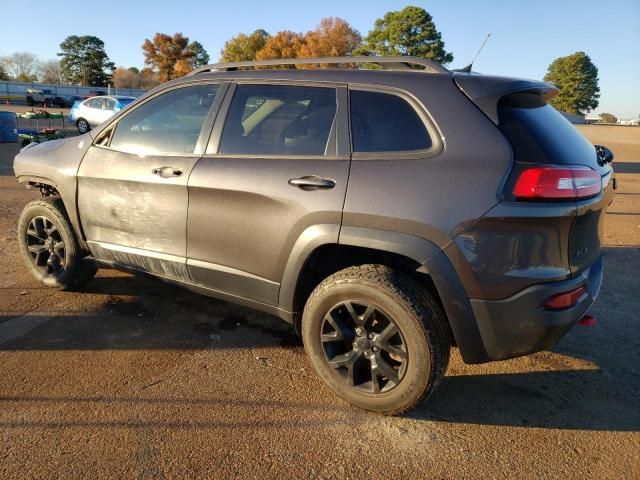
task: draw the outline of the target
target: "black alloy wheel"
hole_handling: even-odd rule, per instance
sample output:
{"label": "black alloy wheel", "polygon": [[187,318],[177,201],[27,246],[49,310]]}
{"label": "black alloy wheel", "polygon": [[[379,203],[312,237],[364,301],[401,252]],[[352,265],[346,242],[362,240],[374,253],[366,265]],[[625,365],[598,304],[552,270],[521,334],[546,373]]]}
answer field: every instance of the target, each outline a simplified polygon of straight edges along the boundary
{"label": "black alloy wheel", "polygon": [[402,381],[408,361],[407,347],[401,332],[393,319],[379,308],[365,301],[344,301],[332,308],[323,319],[321,339],[326,360],[336,373],[344,378],[349,385],[368,393],[377,394],[387,392],[395,387]]}
{"label": "black alloy wheel", "polygon": [[97,272],[97,263],[91,259],[85,258],[88,252],[81,250],[63,204],[59,197],[50,196],[28,203],[21,213],[18,224],[18,237],[20,252],[27,268],[33,277],[46,286],[65,290],[80,287],[90,280]]}
{"label": "black alloy wheel", "polygon": [[36,268],[46,275],[59,275],[65,267],[66,259],[66,252],[65,243],[63,238],[55,224],[49,219],[42,216],[38,216],[33,218],[29,224],[26,234],[27,249]]}

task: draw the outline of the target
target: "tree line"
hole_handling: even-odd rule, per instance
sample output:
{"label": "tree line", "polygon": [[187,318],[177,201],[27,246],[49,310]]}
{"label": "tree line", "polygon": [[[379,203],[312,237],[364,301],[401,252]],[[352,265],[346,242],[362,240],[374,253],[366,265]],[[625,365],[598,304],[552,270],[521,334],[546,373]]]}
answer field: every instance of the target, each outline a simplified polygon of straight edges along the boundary
{"label": "tree line", "polygon": [[[323,18],[316,28],[305,33],[285,30],[271,34],[261,28],[250,33],[239,33],[226,42],[220,53],[220,61],[227,62],[292,58],[305,58],[361,55],[372,56],[408,55],[430,59],[442,64],[450,64],[454,58],[453,53],[445,50],[445,44],[432,16],[422,7],[408,6],[401,10],[388,12],[374,22],[373,28],[364,37],[346,21],[337,17]],[[180,33],[173,34],[158,33],[151,39],[146,39],[142,45],[145,69],[118,67],[108,58],[103,40],[93,36],[69,36],[60,45],[59,60],[41,61],[30,52],[18,52],[0,59],[0,80],[11,79],[28,82],[65,83],[103,87],[110,83],[117,88],[151,88],[163,82],[185,75],[194,69],[209,63],[210,56],[199,41],[191,41]],[[556,59],[549,65],[545,80],[559,87],[562,92],[550,102],[557,108],[570,113],[583,114],[597,107],[599,102],[598,70],[585,52],[577,53]],[[319,67],[307,65],[302,68]]]}
{"label": "tree line", "polygon": [[229,62],[276,59],[281,58],[306,58],[359,55],[371,56],[376,55],[380,56],[407,55],[427,58],[446,65],[453,60],[453,54],[445,50],[445,45],[431,15],[422,8],[409,6],[399,11],[391,11],[375,21],[373,29],[364,37],[346,21],[337,17],[323,18],[316,28],[305,33],[286,30],[278,32],[272,35],[261,29],[248,34],[240,33],[226,42],[221,52],[221,61]]}

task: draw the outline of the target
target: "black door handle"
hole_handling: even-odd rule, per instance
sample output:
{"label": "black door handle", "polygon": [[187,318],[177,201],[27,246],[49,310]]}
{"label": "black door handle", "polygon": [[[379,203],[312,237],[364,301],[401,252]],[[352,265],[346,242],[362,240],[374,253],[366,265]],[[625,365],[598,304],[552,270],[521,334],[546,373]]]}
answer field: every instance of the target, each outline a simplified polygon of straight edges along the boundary
{"label": "black door handle", "polygon": [[294,186],[306,191],[322,189],[330,189],[335,187],[336,183],[334,180],[315,176],[302,176],[304,177],[292,178],[288,181],[289,185]]}
{"label": "black door handle", "polygon": [[154,168],[151,173],[159,176],[163,178],[178,177],[182,175],[182,171],[168,166],[164,166],[162,167]]}

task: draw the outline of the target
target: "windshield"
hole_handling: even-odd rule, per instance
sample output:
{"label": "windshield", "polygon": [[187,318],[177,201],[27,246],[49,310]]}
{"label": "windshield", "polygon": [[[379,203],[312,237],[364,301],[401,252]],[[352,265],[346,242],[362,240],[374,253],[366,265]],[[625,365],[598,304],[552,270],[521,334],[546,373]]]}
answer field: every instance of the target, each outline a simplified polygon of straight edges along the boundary
{"label": "windshield", "polygon": [[123,107],[131,103],[136,99],[133,98],[122,98],[117,100],[119,104]]}

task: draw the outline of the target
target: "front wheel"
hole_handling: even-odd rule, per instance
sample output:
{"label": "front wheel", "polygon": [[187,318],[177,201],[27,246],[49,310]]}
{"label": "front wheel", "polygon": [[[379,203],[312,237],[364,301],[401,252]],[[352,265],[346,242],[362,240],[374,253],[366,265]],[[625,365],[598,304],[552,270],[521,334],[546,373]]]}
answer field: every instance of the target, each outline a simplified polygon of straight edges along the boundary
{"label": "front wheel", "polygon": [[312,364],[323,381],[340,397],[362,408],[390,415],[403,413],[412,408],[433,392],[444,376],[448,363],[450,350],[444,317],[437,303],[422,286],[409,276],[382,265],[363,265],[342,270],[324,280],[309,297],[303,313],[302,332],[305,348]]}
{"label": "front wheel", "polygon": [[89,260],[85,259],[60,199],[55,197],[47,197],[41,200],[31,202],[25,206],[21,214],[18,225],[18,239],[21,254],[27,268],[34,277],[47,287],[52,287],[64,290],[78,287],[85,283],[93,277],[97,270],[95,263]]}
{"label": "front wheel", "polygon": [[76,123],[77,128],[79,132],[80,133],[82,134],[86,133],[90,130],[90,126],[86,120],[82,118],[80,118]]}

